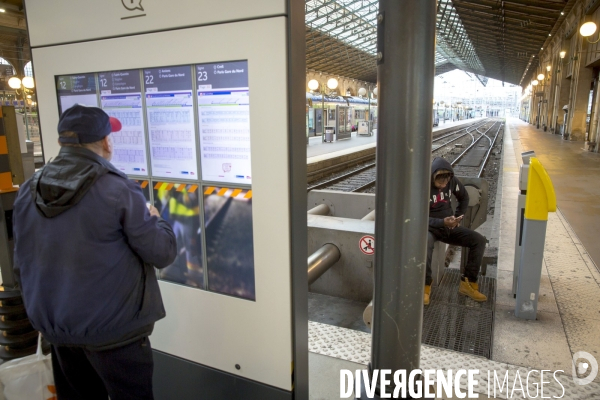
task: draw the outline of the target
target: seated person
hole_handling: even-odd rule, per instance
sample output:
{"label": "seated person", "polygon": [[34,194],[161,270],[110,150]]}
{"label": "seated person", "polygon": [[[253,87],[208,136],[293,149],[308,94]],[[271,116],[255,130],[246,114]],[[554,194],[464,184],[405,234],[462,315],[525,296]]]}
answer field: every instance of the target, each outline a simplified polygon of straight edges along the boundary
{"label": "seated person", "polygon": [[[459,293],[468,296],[474,300],[480,302],[486,301],[487,297],[479,292],[477,283],[480,266],[484,255],[486,240],[484,236],[470,229],[460,226],[464,213],[467,209],[469,201],[468,193],[462,183],[456,178],[449,162],[443,158],[438,158],[433,159],[429,204],[429,222],[427,248],[426,274],[424,298],[424,304],[428,306],[431,290],[432,276],[431,263],[435,241],[440,241],[452,245],[465,247],[469,249],[467,262],[464,273],[461,277]],[[453,194],[458,201],[457,211],[453,212],[450,200]]]}

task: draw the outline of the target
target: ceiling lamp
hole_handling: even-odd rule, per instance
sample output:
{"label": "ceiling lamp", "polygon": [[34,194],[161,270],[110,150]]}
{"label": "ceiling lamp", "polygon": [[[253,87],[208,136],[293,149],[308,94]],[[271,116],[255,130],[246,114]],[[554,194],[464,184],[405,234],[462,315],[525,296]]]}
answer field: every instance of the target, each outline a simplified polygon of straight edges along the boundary
{"label": "ceiling lamp", "polygon": [[597,28],[596,24],[593,22],[586,22],[581,26],[579,31],[582,36],[584,37],[588,37],[592,35],[596,32]]}
{"label": "ceiling lamp", "polygon": [[327,87],[332,90],[336,89],[338,86],[338,80],[335,78],[330,78],[327,82]]}

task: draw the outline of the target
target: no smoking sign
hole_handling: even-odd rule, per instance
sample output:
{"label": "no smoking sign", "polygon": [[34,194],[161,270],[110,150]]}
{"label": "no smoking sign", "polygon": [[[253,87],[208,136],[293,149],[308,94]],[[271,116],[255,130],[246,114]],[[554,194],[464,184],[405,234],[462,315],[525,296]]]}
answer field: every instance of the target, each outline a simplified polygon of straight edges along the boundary
{"label": "no smoking sign", "polygon": [[375,250],[375,240],[373,236],[368,235],[361,237],[361,238],[359,242],[359,247],[362,252],[367,255],[373,255]]}

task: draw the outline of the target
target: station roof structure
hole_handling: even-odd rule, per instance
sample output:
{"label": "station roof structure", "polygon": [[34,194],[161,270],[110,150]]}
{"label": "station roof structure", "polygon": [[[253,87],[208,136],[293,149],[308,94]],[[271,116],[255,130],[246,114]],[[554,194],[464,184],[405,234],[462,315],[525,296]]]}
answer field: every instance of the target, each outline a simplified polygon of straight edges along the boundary
{"label": "station roof structure", "polygon": [[[565,16],[571,9],[576,0],[438,0],[437,21],[436,75],[456,69],[472,72],[485,85],[488,77],[518,85],[532,57],[540,52],[549,38],[556,33]],[[307,69],[325,72],[375,83],[377,76],[376,53],[377,38],[376,28],[379,0],[305,0],[306,50]]]}

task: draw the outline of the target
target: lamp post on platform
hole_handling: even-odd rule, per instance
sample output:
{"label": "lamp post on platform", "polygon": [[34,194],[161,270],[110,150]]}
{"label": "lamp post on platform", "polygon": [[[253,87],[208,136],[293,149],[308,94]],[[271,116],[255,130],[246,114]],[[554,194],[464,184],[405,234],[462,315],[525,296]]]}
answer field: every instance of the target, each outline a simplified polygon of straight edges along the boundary
{"label": "lamp post on platform", "polygon": [[15,75],[8,80],[8,84],[11,88],[15,90],[16,94],[21,96],[23,100],[24,107],[24,111],[26,134],[27,140],[30,140],[30,136],[28,123],[27,108],[27,101],[29,97],[33,100],[31,96],[34,92],[33,89],[35,86],[34,78],[26,76],[21,79]]}
{"label": "lamp post on platform", "polygon": [[326,92],[326,88],[331,90],[335,90],[338,86],[338,80],[335,78],[330,78],[326,84],[321,83],[315,79],[311,79],[308,83],[308,87],[313,93],[318,91],[321,95],[322,101],[322,123],[321,121],[322,129],[322,141],[325,142],[325,117],[324,96]]}

